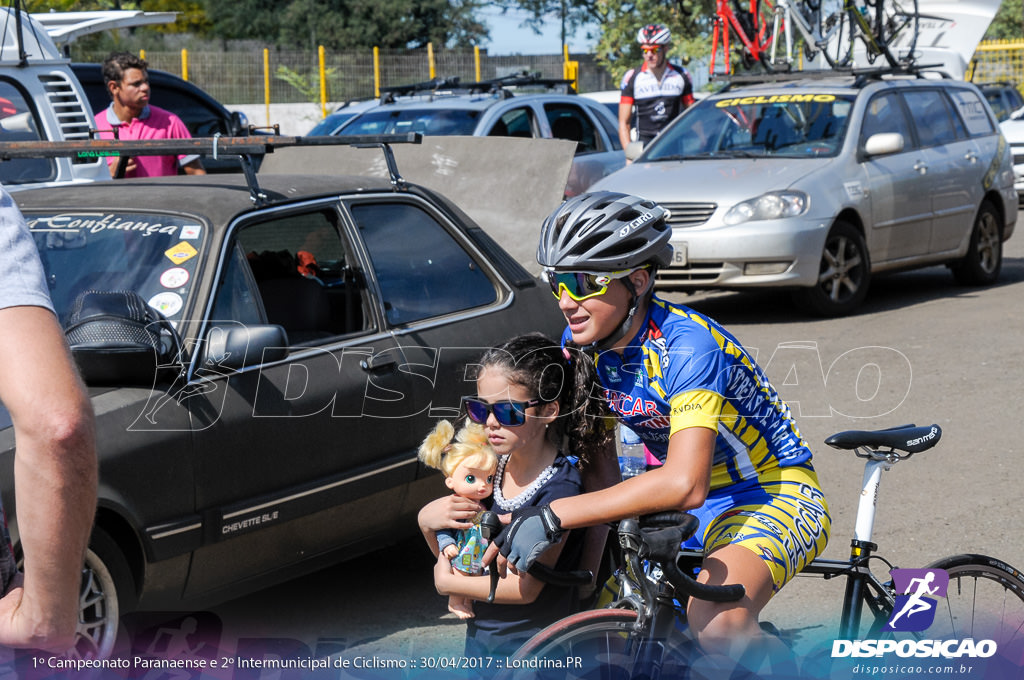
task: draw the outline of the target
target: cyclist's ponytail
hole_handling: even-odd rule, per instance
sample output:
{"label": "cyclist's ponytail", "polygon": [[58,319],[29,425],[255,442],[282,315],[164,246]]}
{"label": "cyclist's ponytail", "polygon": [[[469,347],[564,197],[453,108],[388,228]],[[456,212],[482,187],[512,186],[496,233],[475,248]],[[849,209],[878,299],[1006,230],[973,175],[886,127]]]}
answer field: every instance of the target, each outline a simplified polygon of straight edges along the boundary
{"label": "cyclist's ponytail", "polygon": [[582,352],[563,349],[559,343],[538,332],[515,337],[486,352],[479,362],[481,368],[494,367],[503,370],[508,380],[529,390],[537,398],[546,403],[558,402],[560,416],[548,428],[548,437],[566,453],[577,457],[582,467],[611,440],[612,428],[608,427],[610,412],[599,388],[593,363]]}

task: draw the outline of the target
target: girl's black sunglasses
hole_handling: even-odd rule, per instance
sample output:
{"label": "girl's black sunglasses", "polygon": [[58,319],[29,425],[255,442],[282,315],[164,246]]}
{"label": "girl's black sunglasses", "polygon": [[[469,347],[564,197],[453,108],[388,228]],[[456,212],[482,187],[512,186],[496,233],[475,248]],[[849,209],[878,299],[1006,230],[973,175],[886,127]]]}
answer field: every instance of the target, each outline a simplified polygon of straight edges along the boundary
{"label": "girl's black sunglasses", "polygon": [[489,403],[473,397],[462,397],[468,417],[473,421],[480,424],[486,423],[489,414],[493,413],[498,423],[506,427],[517,427],[526,423],[526,409],[543,403],[539,398],[528,401],[502,401],[494,403]]}

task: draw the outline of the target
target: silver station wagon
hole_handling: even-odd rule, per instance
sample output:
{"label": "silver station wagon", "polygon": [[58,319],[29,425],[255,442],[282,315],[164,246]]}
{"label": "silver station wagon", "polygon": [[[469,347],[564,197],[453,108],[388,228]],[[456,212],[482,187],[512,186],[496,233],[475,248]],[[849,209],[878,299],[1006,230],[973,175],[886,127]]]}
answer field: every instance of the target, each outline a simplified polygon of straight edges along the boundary
{"label": "silver station wagon", "polygon": [[658,274],[661,289],[741,289],[759,287],[790,287],[800,305],[817,315],[834,316],[849,314],[863,302],[874,273],[945,263],[964,285],[989,285],[998,279],[1002,261],[1002,243],[1012,235],[1018,215],[1011,152],[985,99],[971,83],[918,75],[897,77],[880,74],[830,74],[725,89],[688,110],[644,149],[632,164],[599,182],[594,188],[621,191],[653,199],[670,210],[676,261]]}

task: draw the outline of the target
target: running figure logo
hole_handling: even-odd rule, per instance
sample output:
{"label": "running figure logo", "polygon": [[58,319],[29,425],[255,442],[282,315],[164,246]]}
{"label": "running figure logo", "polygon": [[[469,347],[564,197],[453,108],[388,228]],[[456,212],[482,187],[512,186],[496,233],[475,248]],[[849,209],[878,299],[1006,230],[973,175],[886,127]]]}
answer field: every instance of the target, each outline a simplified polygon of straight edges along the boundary
{"label": "running figure logo", "polygon": [[891,573],[896,593],[895,600],[892,617],[885,626],[885,630],[908,632],[918,632],[926,630],[933,623],[936,611],[937,598],[946,598],[949,579],[948,573],[944,570],[930,569],[892,569]]}

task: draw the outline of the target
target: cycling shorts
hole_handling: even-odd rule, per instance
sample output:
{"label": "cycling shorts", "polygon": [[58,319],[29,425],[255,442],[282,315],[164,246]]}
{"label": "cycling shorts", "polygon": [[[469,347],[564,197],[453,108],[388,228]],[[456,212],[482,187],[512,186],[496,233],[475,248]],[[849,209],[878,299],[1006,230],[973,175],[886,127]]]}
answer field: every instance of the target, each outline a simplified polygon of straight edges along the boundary
{"label": "cycling shorts", "polygon": [[831,523],[827,505],[815,472],[809,463],[799,465],[773,468],[762,472],[756,477],[736,485],[713,491],[701,508],[689,511],[701,521],[698,532],[683,544],[684,548],[703,550],[705,555],[720,547],[731,544],[742,545],[761,557],[771,572],[773,580],[773,592],[777,592],[792,578],[823,551],[830,533]]}

